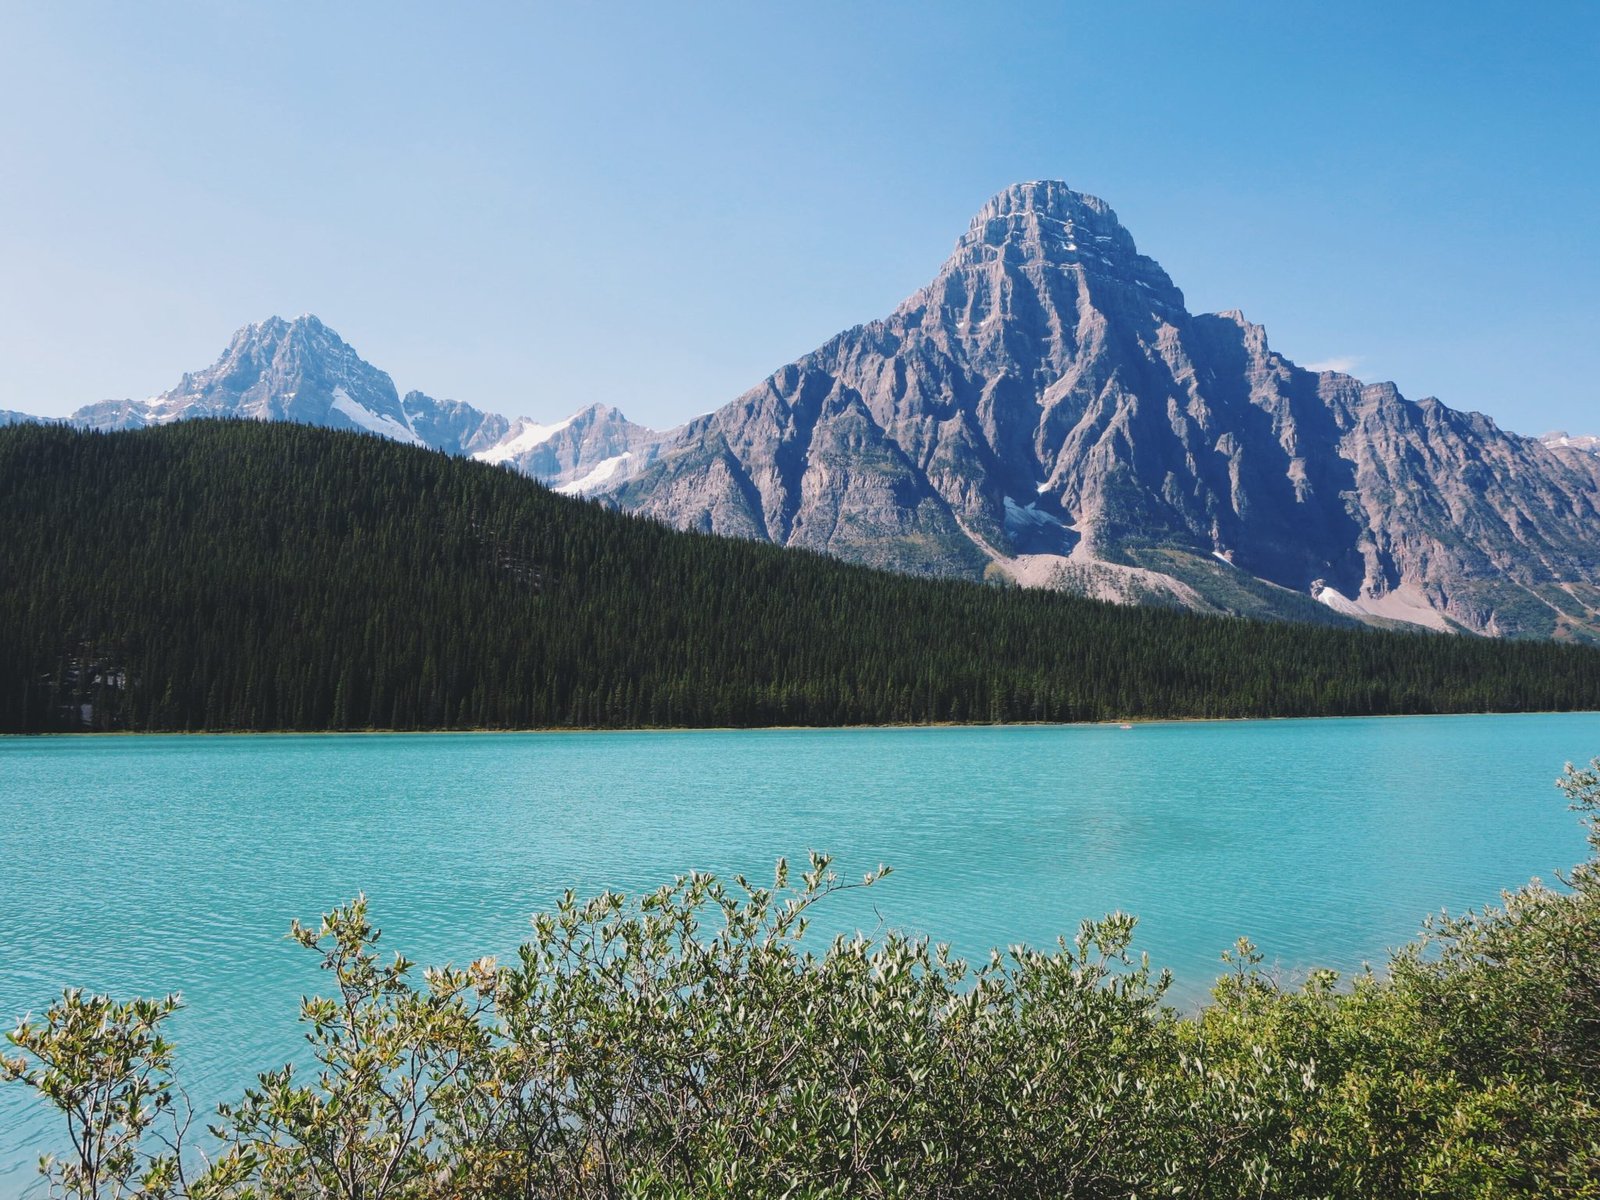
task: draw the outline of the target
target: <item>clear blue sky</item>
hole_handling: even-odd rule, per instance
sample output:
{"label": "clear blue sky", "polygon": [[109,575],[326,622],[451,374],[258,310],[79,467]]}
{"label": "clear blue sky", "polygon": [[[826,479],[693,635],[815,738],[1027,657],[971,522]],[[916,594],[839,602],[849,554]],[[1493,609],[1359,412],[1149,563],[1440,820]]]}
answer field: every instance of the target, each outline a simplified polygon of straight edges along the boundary
{"label": "clear blue sky", "polygon": [[978,205],[1007,182],[1052,176],[1109,200],[1144,250],[1164,263],[1197,312],[1239,306],[1298,362],[1348,361],[1357,374],[1488,413],[1513,430],[1599,429],[1600,3],[1283,2],[805,3],[530,5],[121,0],[60,4],[0,0],[0,406],[54,415],[98,398],[151,395],[213,359],[235,327],[271,314],[315,312],[406,388],[548,418],[594,400],[618,404],[638,420],[664,425],[719,405],[840,329],[883,314],[932,275]]}

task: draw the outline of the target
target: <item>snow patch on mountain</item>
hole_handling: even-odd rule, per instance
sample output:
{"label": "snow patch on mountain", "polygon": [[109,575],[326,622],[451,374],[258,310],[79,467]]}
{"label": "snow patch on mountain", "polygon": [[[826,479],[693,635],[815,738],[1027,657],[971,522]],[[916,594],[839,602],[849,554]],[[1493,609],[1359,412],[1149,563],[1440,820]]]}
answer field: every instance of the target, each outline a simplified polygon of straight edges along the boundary
{"label": "snow patch on mountain", "polygon": [[525,418],[518,418],[505,438],[495,445],[472,455],[475,460],[492,464],[500,464],[517,457],[536,447],[549,441],[572,424],[579,414],[575,413],[563,420],[550,425],[539,424]]}
{"label": "snow patch on mountain", "polygon": [[1556,431],[1542,436],[1539,440],[1549,448],[1570,448],[1600,456],[1600,436],[1584,435],[1571,435],[1564,431]]}
{"label": "snow patch on mountain", "polygon": [[1348,616],[1357,617],[1364,615],[1365,610],[1357,603],[1334,588],[1325,584],[1313,584],[1313,597],[1334,611]]}
{"label": "snow patch on mountain", "polygon": [[1023,506],[1010,497],[1005,497],[1003,502],[1004,506],[1004,522],[1007,532],[1013,536],[1027,529],[1050,528],[1066,528],[1063,522],[1056,517],[1039,509],[1035,501]]}
{"label": "snow patch on mountain", "polygon": [[1448,619],[1435,608],[1417,586],[1406,584],[1380,595],[1364,592],[1353,599],[1319,580],[1312,585],[1313,598],[1335,611],[1351,617],[1375,617],[1420,626],[1444,633],[1455,632],[1455,628]]}
{"label": "snow patch on mountain", "polygon": [[582,495],[601,487],[614,478],[623,464],[633,458],[633,453],[629,451],[603,460],[582,477],[555,488],[558,493],[570,495]]}
{"label": "snow patch on mountain", "polygon": [[399,441],[417,445],[426,444],[411,429],[390,417],[373,412],[352,399],[347,391],[340,385],[333,388],[333,400],[329,408],[345,416],[362,429]]}

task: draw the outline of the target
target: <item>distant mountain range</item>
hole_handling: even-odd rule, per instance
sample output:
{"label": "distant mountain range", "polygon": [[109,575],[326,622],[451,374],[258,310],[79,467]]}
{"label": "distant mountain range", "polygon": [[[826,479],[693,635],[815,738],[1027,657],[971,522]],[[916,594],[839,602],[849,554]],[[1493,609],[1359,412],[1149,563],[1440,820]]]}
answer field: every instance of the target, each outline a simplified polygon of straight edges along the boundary
{"label": "distant mountain range", "polygon": [[1049,180],[1011,186],[983,207],[933,281],[885,318],[844,332],[724,407],[665,433],[630,423],[616,409],[594,405],[549,425],[397,389],[314,316],[245,327],[215,364],[153,400],[95,403],[68,419],[81,426],[115,430],[223,414],[359,429],[518,469],[564,491],[596,495],[677,526],[812,549],[907,573],[1003,580],[1113,599],[1250,615],[1355,619],[1488,634],[1600,640],[1600,438],[1559,434],[1527,439],[1431,398],[1410,402],[1392,385],[1302,369],[1269,348],[1264,330],[1234,312],[1191,316],[1177,286],[1135,243],[1105,202]]}
{"label": "distant mountain range", "polygon": [[[80,408],[65,422],[78,427],[107,431],[137,429],[196,418],[223,417],[290,422],[363,431],[492,463],[509,465],[564,492],[581,493],[604,486],[619,466],[650,463],[668,435],[631,423],[615,408],[594,404],[550,425],[486,412],[459,401],[436,399],[416,390],[400,395],[389,375],[361,359],[354,349],[313,315],[303,315],[290,321],[275,317],[239,330],[216,362],[206,370],[185,374],[176,387],[150,400],[107,400]],[[0,424],[39,419],[0,410]]]}

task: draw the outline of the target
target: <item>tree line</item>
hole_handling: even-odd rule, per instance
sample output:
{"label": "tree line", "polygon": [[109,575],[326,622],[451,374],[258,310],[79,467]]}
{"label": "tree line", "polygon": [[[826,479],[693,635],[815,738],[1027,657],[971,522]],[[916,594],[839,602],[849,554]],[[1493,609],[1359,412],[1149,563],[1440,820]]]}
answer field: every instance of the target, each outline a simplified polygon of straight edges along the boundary
{"label": "tree line", "polygon": [[367,436],[280,423],[201,421],[112,435],[29,424],[0,430],[0,730],[267,730],[818,725],[1351,715],[1600,708],[1600,651],[1575,646],[1249,621],[1151,607],[1123,608],[1067,595],[881,573],[805,552],[684,532],[551,491],[514,473]]}

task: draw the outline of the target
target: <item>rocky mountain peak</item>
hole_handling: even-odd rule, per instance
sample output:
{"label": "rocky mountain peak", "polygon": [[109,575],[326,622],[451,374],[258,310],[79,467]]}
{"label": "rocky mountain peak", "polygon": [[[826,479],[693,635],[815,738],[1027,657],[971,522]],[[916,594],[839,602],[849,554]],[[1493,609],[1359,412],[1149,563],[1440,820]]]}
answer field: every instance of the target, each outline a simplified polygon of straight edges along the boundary
{"label": "rocky mountain peak", "polygon": [[1102,237],[1132,251],[1132,238],[1121,225],[1111,207],[1098,197],[1074,191],[1061,181],[1037,181],[1010,186],[991,198],[973,217],[957,248],[1015,244],[1038,252],[1042,256],[1068,261],[1077,252],[1076,241]]}
{"label": "rocky mountain peak", "polygon": [[286,420],[367,430],[409,441],[420,441],[412,431],[390,376],[363,360],[350,345],[313,315],[305,314],[290,320],[275,316],[237,330],[219,359],[203,372],[185,374],[178,386],[149,402],[148,420],[154,424],[194,416],[228,416],[264,420]]}
{"label": "rocky mountain peak", "polygon": [[994,196],[976,213],[932,287],[953,276],[980,272],[998,280],[1020,271],[1040,283],[1049,272],[1075,274],[1101,286],[1142,290],[1139,299],[1176,312],[1183,309],[1183,296],[1157,262],[1139,253],[1131,234],[1123,227],[1112,208],[1099,197],[1075,191],[1059,180],[1043,180],[1012,185]]}
{"label": "rocky mountain peak", "polygon": [[306,369],[315,365],[332,366],[337,363],[343,371],[374,375],[388,380],[387,374],[365,363],[352,347],[314,315],[303,314],[290,320],[275,316],[247,325],[236,331],[219,360],[205,375],[227,365],[249,364],[250,369],[259,366],[265,369],[276,363],[291,369]]}
{"label": "rocky mountain peak", "polygon": [[677,525],[800,546],[903,571],[1004,579],[1102,596],[1248,614],[1388,621],[1499,634],[1600,638],[1600,577],[1596,576],[1600,462],[1574,439],[1548,450],[1436,401],[1411,403],[1391,385],[1302,370],[1269,348],[1265,330],[1236,311],[1192,317],[1166,271],[1139,250],[1108,204],[1056,180],[1038,180],[1007,187],[982,206],[933,280],[885,318],[844,332],[721,409],[693,422],[646,468],[610,490],[617,503]]}

